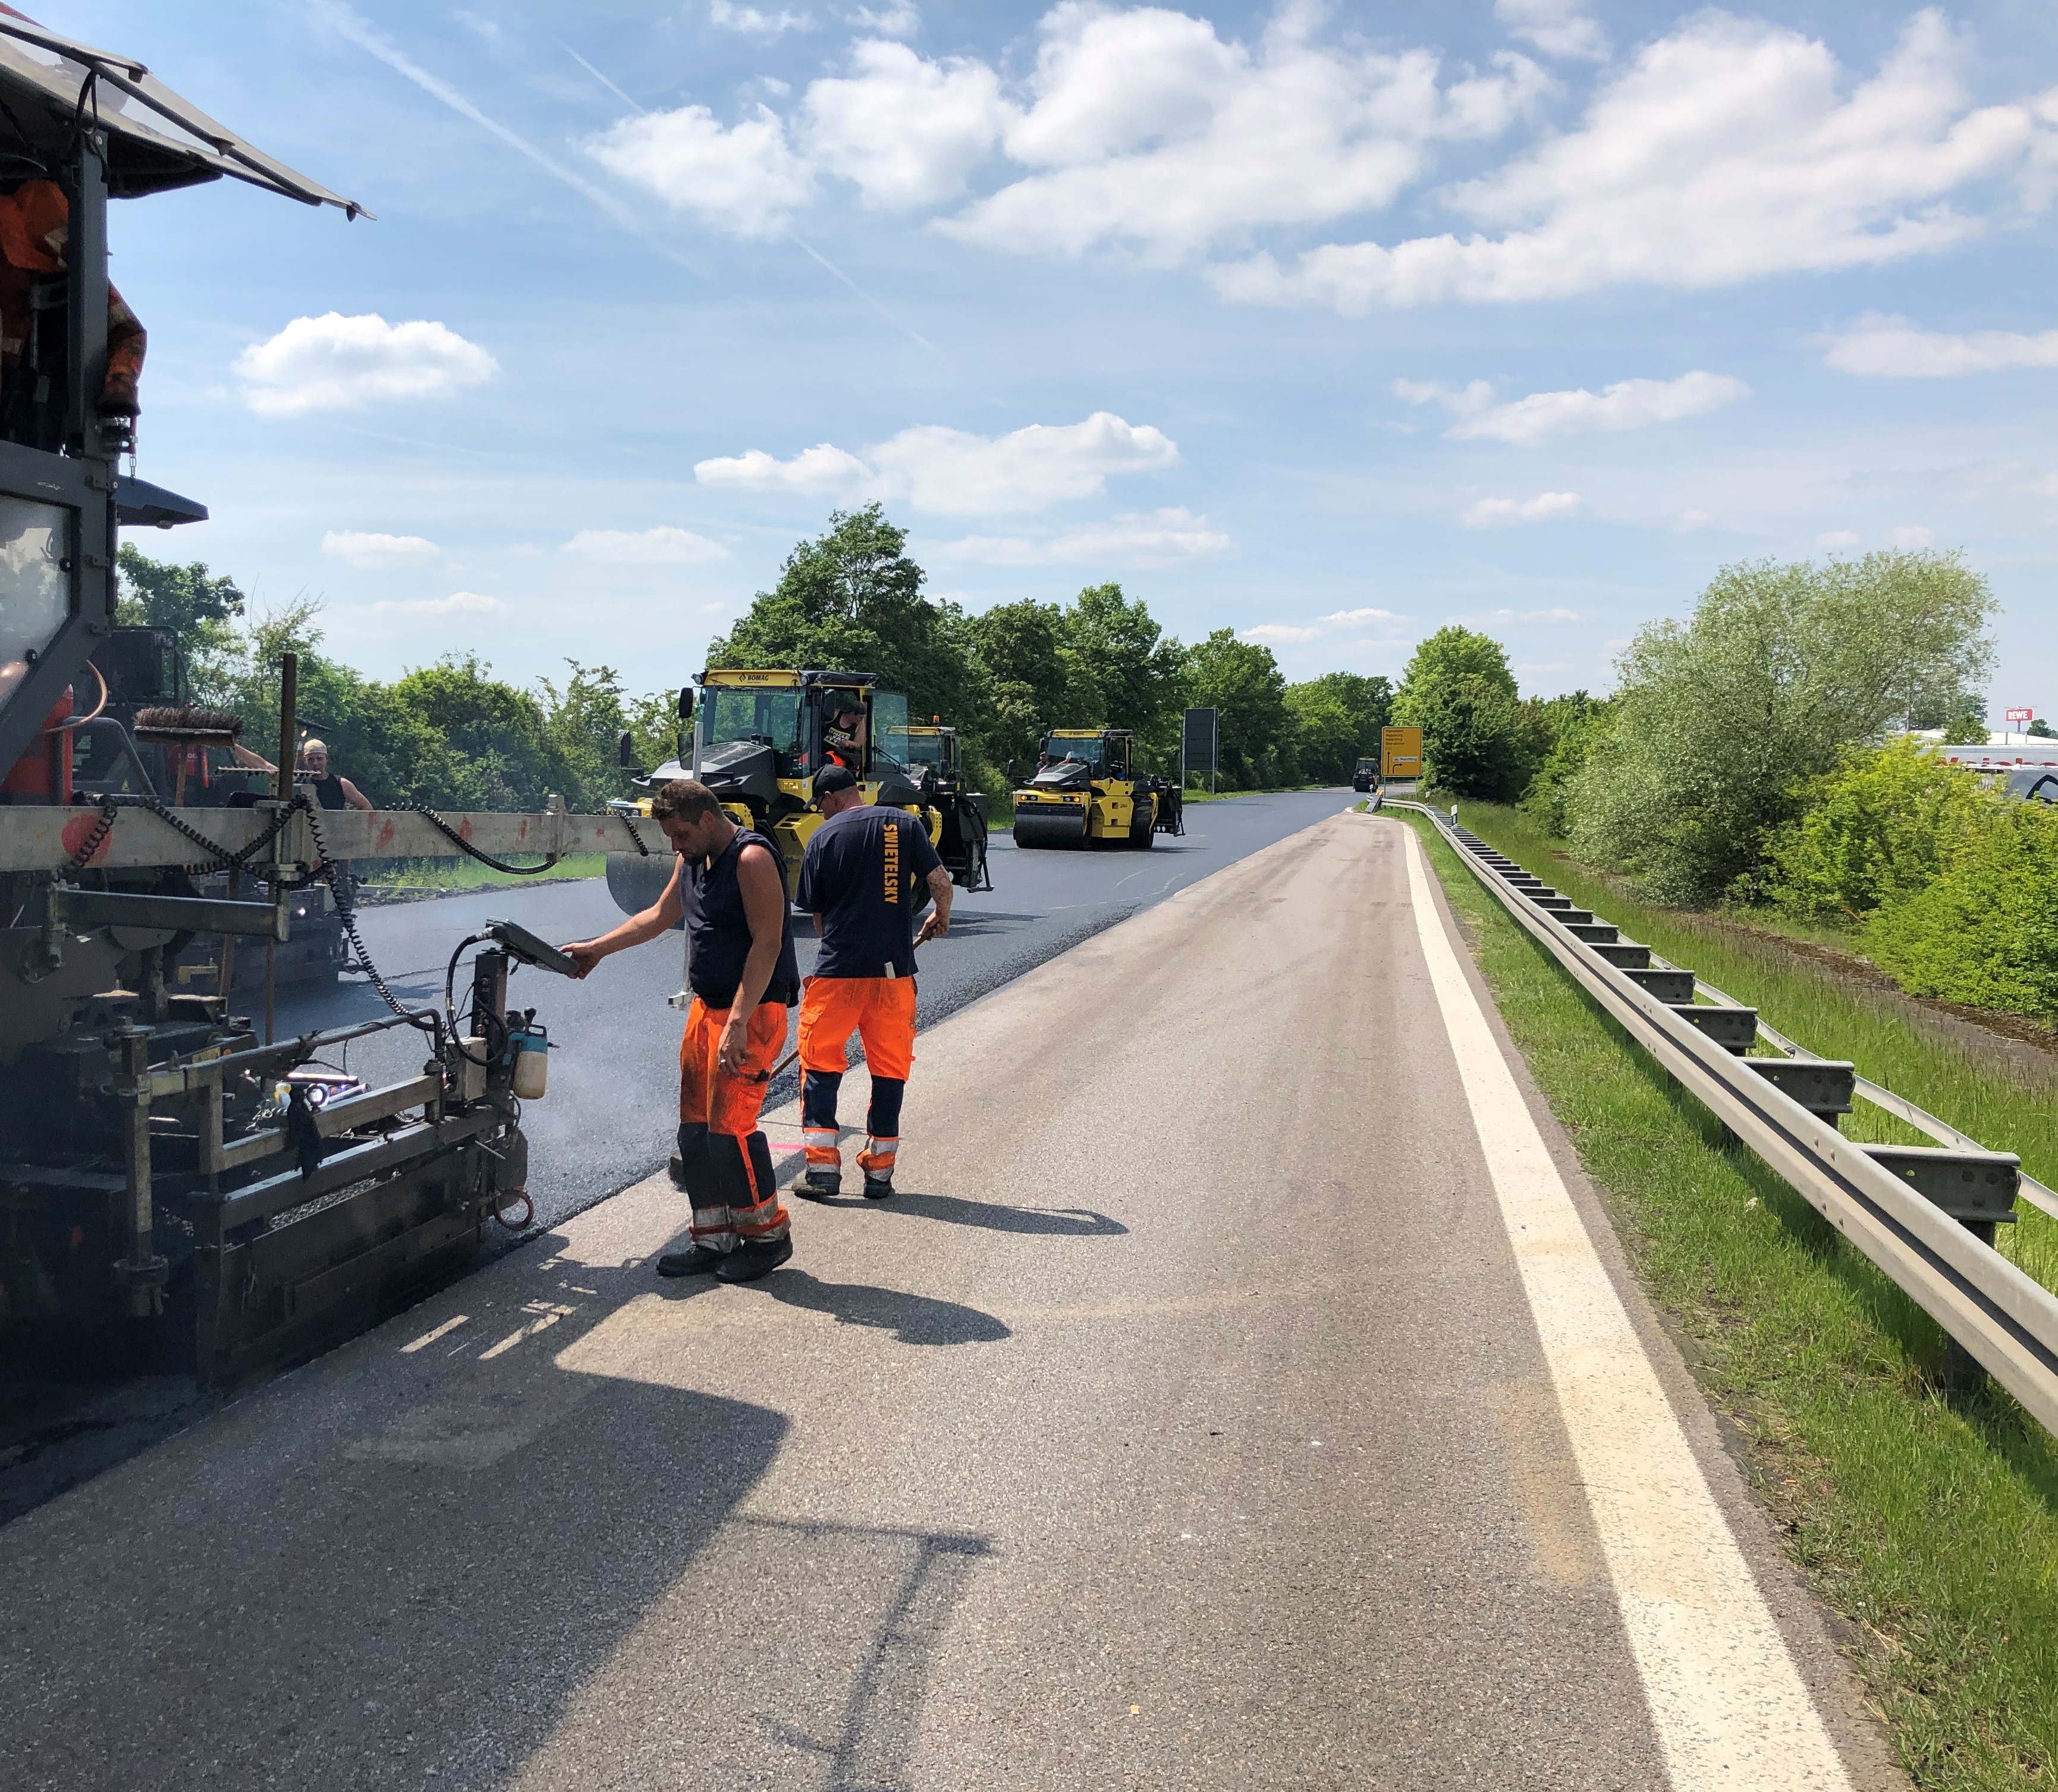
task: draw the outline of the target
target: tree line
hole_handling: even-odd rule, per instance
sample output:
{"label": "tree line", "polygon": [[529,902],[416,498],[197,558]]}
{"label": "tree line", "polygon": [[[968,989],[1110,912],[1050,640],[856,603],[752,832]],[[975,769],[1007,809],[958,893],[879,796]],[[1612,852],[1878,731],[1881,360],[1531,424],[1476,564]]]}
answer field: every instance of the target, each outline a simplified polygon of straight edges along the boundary
{"label": "tree line", "polygon": [[305,598],[256,614],[240,587],[200,562],[172,566],[122,547],[121,620],[176,629],[183,643],[196,701],[241,715],[248,741],[268,754],[278,730],[276,668],[283,651],[299,654],[299,712],[304,729],[328,741],[334,761],[375,802],[417,801],[455,809],[531,809],[556,792],[578,811],[627,793],[616,757],[619,734],[631,733],[640,764],[661,764],[677,750],[676,692],[702,666],[816,667],[872,671],[909,697],[910,713],[956,725],[975,780],[991,791],[1003,789],[1007,765],[1033,762],[1038,736],[1047,728],[1103,725],[1135,729],[1154,769],[1175,768],[1183,709],[1201,705],[1220,710],[1221,785],[1230,789],[1347,781],[1359,754],[1375,752],[1396,694],[1387,679],[1340,672],[1289,685],[1269,650],[1224,629],[1183,645],[1115,582],[1088,586],[1066,603],[1025,599],[975,614],[924,594],[925,571],[906,554],[906,534],[876,506],[832,515],[824,532],[795,546],[774,585],[698,660],[682,656],[667,689],[636,693],[615,668],[566,661],[566,675],[524,689],[499,678],[476,654],[451,655],[388,682],[368,678],[323,650],[319,604]]}

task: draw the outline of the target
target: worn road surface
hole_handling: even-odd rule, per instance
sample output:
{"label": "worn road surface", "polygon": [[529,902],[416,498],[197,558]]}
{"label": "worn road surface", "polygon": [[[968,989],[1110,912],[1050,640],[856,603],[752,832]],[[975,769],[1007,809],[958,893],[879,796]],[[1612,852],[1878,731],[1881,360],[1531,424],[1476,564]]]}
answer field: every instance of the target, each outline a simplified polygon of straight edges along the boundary
{"label": "worn road surface", "polygon": [[797,1208],[794,1262],[754,1288],[658,1282],[649,1266],[685,1219],[662,1181],[633,1187],[399,1319],[0,1530],[0,1784],[10,1788],[789,1788],[818,1792],[1105,1789],[1868,1788],[1901,1783],[1677,1359],[1628,1281],[1600,1210],[1500,1033],[1402,824],[1339,814],[1173,896],[927,1031],[908,1094],[899,1195]]}

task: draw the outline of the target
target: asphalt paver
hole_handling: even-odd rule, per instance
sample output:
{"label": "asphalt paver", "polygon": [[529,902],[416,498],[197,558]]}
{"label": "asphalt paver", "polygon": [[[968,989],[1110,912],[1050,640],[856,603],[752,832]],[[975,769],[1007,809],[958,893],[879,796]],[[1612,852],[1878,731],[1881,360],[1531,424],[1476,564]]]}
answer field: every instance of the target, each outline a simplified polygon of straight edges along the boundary
{"label": "asphalt paver", "polygon": [[[1416,937],[1400,826],[1338,815],[1172,896],[925,1031],[908,1091],[897,1194],[794,1205],[795,1258],[757,1285],[658,1281],[650,1262],[684,1230],[681,1201],[659,1177],[606,1200],[405,1315],[1,1530],[0,1785],[26,1788],[313,1787],[919,1789],[1662,1787],[1669,1774]],[[1681,1367],[1624,1275],[1600,1210],[1526,1082],[1523,1086],[1854,1786],[1895,1784],[1823,1627],[1782,1561]]]}

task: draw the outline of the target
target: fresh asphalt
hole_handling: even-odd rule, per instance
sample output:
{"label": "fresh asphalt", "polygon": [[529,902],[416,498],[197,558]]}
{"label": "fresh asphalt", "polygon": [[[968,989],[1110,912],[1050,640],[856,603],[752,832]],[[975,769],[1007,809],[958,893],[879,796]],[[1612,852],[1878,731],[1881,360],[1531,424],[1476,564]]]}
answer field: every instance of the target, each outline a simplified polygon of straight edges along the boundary
{"label": "fresh asphalt", "polygon": [[[534,970],[518,971],[511,985],[511,1003],[535,1009],[553,1040],[548,1095],[524,1109],[536,1227],[548,1227],[651,1173],[673,1149],[681,1015],[665,1002],[681,983],[682,948],[677,935],[611,959],[578,984]],[[957,895],[951,933],[920,953],[917,1024],[926,1027],[1083,940],[1285,836],[1302,830],[1355,800],[1343,789],[1246,797],[1188,807],[1183,837],[1159,836],[1152,851],[1018,851],[1004,831],[991,837],[991,892]],[[602,880],[594,879],[364,908],[360,928],[373,960],[404,1004],[441,1004],[447,963],[459,943],[490,919],[514,920],[555,944],[598,934],[623,919]],[[387,1012],[366,979],[353,975],[320,995],[285,995],[277,1006],[280,1035],[350,1025]],[[419,1074],[423,1035],[404,1027],[354,1043],[328,1059],[375,1083]],[[816,948],[809,924],[797,916],[801,971],[809,971]],[[789,1071],[768,1092],[771,1107],[796,1092],[796,1073]]]}
{"label": "fresh asphalt", "polygon": [[[1904,1792],[1843,1663],[1632,1278],[1573,1153],[1491,1019],[1482,989],[1403,825],[1339,813],[1095,936],[934,1026],[908,1095],[897,1194],[796,1206],[794,1260],[753,1287],[654,1276],[686,1217],[662,1174],[598,1203],[391,1322],[0,1529],[0,1785],[27,1792],[334,1787],[353,1792]],[[1762,1614],[1761,1649],[1741,1655],[1710,1584]],[[1611,1424],[1640,1377],[1647,1425]]]}

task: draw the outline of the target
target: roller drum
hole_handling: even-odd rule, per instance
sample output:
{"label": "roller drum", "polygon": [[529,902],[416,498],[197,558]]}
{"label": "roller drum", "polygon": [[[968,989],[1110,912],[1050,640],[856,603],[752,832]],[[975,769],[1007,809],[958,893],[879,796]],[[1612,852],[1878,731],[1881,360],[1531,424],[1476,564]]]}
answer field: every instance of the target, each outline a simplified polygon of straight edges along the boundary
{"label": "roller drum", "polygon": [[1086,809],[1082,806],[1061,813],[1028,813],[1018,809],[1014,818],[1013,833],[1017,848],[1076,848],[1086,844],[1087,820]]}
{"label": "roller drum", "polygon": [[606,879],[610,894],[623,913],[632,916],[654,905],[664,893],[676,863],[676,856],[668,848],[646,856],[632,852],[610,852],[606,858]]}

